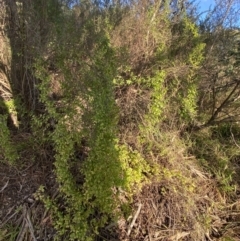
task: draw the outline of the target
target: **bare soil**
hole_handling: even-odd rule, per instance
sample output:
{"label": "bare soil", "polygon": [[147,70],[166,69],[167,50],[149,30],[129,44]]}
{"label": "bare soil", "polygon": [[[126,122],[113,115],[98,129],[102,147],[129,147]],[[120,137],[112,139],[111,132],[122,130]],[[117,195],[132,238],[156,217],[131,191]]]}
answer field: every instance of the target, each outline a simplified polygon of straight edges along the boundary
{"label": "bare soil", "polygon": [[[30,152],[31,148],[30,146],[27,151],[21,154],[21,158],[12,166],[0,161],[0,228],[9,240],[11,238],[7,235],[15,230],[16,234],[15,238],[11,240],[22,241],[28,241],[33,240],[46,241],[51,240],[54,235],[54,231],[51,223],[51,219],[49,214],[44,207],[43,203],[42,203],[36,199],[35,194],[40,186],[44,186],[51,197],[57,189],[53,167],[52,159],[50,153],[44,152],[44,155],[34,153]],[[5,241],[1,235],[0,233],[0,240]]]}

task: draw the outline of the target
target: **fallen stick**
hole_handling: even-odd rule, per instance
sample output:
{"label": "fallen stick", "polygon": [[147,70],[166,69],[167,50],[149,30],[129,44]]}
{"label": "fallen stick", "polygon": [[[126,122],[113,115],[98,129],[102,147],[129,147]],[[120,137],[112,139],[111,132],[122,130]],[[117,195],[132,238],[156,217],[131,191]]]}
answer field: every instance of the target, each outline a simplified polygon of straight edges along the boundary
{"label": "fallen stick", "polygon": [[28,225],[25,220],[23,220],[21,228],[21,230],[20,230],[16,239],[16,241],[23,241],[27,232],[28,226]]}
{"label": "fallen stick", "polygon": [[137,212],[136,212],[130,225],[127,232],[127,236],[129,236],[136,221],[136,220],[140,213],[141,207],[142,209],[142,204],[139,204]]}
{"label": "fallen stick", "polygon": [[27,223],[32,237],[34,241],[37,241],[36,236],[35,238],[33,226],[29,215],[29,212],[27,211],[25,219]]}
{"label": "fallen stick", "polygon": [[0,193],[4,191],[4,189],[8,186],[9,180],[8,180],[5,185],[1,188]]}

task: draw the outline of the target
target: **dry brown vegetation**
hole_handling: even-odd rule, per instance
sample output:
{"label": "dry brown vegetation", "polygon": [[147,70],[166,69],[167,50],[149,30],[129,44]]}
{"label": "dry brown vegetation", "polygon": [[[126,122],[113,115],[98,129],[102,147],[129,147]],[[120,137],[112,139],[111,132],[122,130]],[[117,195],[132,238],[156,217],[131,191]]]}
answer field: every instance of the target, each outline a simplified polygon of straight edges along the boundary
{"label": "dry brown vegetation", "polygon": [[[0,16],[1,29],[0,44],[0,204],[0,241],[104,240],[113,241],[234,241],[240,240],[240,185],[239,103],[239,50],[236,38],[239,32],[230,27],[224,29],[225,14],[219,19],[219,7],[213,11],[213,18],[198,27],[192,5],[187,0],[181,8],[178,1],[138,1],[113,3],[102,7],[101,2],[78,3],[72,8],[69,1],[3,1]],[[232,9],[231,1],[227,1],[226,10]],[[211,31],[206,28],[212,24]]]}

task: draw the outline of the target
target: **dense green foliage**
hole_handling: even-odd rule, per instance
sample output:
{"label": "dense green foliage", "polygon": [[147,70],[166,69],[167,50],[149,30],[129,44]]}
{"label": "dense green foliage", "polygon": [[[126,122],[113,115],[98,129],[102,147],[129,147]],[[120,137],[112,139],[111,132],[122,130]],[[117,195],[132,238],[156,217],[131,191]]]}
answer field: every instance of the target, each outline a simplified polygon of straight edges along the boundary
{"label": "dense green foliage", "polygon": [[[233,172],[239,156],[239,96],[240,92],[239,67],[239,31],[222,27],[211,31],[205,30],[204,25],[200,28],[187,7],[187,0],[181,5],[178,1],[134,2],[122,3],[106,2],[106,6],[94,1],[77,2],[52,0],[50,1],[13,1],[8,7],[13,17],[6,27],[8,31],[12,50],[11,76],[12,96],[20,102],[15,106],[13,100],[3,99],[0,116],[0,157],[6,162],[13,164],[25,149],[24,145],[14,148],[14,135],[27,132],[31,134],[31,139],[42,147],[49,146],[54,153],[54,169],[59,190],[57,197],[47,196],[42,186],[37,195],[51,213],[54,227],[57,231],[56,240],[82,241],[95,239],[103,227],[112,222],[116,223],[120,218],[127,217],[134,199],[146,186],[162,183],[161,195],[170,202],[175,198],[179,205],[172,204],[177,211],[176,218],[181,225],[182,230],[194,229],[189,240],[202,240],[210,231],[215,205],[199,208],[198,198],[205,192],[198,189],[200,172],[194,169],[196,165],[216,182],[216,190],[230,198],[234,199],[239,181],[239,176]],[[20,125],[17,130],[10,125],[7,120],[11,114],[18,115]],[[36,143],[32,148],[37,150]]]}

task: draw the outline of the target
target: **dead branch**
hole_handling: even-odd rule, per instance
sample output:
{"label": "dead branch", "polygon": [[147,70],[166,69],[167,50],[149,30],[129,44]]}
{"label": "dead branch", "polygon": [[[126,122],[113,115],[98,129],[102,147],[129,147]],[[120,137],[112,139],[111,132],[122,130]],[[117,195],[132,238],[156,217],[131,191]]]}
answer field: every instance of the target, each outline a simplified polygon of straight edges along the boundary
{"label": "dead branch", "polygon": [[131,231],[136,221],[136,220],[140,213],[142,206],[142,204],[139,204],[138,209],[135,215],[134,216],[132,221],[128,229],[127,234],[129,237],[130,235]]}

